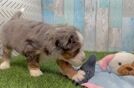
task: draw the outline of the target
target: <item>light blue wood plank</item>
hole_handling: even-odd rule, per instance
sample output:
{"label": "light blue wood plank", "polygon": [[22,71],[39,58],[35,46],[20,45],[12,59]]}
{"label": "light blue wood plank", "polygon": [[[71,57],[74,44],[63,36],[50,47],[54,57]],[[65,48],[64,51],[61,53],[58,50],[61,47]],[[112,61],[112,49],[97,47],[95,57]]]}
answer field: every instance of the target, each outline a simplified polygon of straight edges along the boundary
{"label": "light blue wood plank", "polygon": [[109,8],[109,0],[98,0],[99,8]]}
{"label": "light blue wood plank", "polygon": [[[97,6],[97,10],[96,23],[96,51],[107,51],[108,49],[108,37],[109,23],[109,8],[107,7],[108,8],[103,8],[99,6]],[[101,4],[101,0],[98,0],[98,5],[100,1]],[[107,3],[108,5],[110,4],[108,3]],[[109,3],[109,0],[108,1]]]}
{"label": "light blue wood plank", "polygon": [[84,18],[85,14],[83,13],[85,13],[84,8],[84,0],[74,0],[74,26],[78,28],[80,31],[81,32],[83,33],[84,23]]}
{"label": "light blue wood plank", "polygon": [[122,11],[123,13],[122,8],[122,0],[110,0],[110,23],[111,27],[117,28],[121,28],[122,26]]}
{"label": "light blue wood plank", "polygon": [[55,24],[65,24],[65,20],[63,16],[59,16],[55,15],[54,18],[55,16],[54,21],[55,19]]}
{"label": "light blue wood plank", "polygon": [[43,3],[42,7],[43,11],[43,18],[44,22],[46,22],[52,24],[54,23],[54,13],[52,8],[53,2],[53,0],[44,0],[42,1]]}
{"label": "light blue wood plank", "polygon": [[121,40],[122,42],[122,30],[118,28],[108,28],[110,29],[109,32],[109,37],[108,35],[109,39],[108,41],[109,45],[108,49],[109,48],[108,50],[111,52],[118,51],[120,51],[122,46]]}
{"label": "light blue wood plank", "polygon": [[134,17],[134,0],[123,0],[123,16],[126,17]]}
{"label": "light blue wood plank", "polygon": [[85,42],[84,43],[85,45],[84,46],[85,50],[91,51],[95,51],[96,45],[95,47],[96,43],[96,13],[97,7],[96,9],[97,4],[97,0],[85,0],[85,21],[84,34],[84,38]]}
{"label": "light blue wood plank", "polygon": [[54,23],[57,24],[65,24],[64,13],[64,0],[54,0]]}
{"label": "light blue wood plank", "polygon": [[131,53],[131,51],[134,52],[134,18],[130,18],[126,17],[127,18],[123,18],[123,26],[122,37],[122,41],[123,47],[122,45],[122,50],[126,51],[130,51]]}
{"label": "light blue wood plank", "polygon": [[74,0],[64,0],[64,13],[65,23],[70,24],[68,25],[73,25],[74,23]]}
{"label": "light blue wood plank", "polygon": [[116,51],[120,51],[122,46],[122,42],[121,44],[122,38],[121,40],[122,32],[122,17],[123,19],[122,12],[122,8],[123,8],[122,4],[122,0],[110,0],[110,10],[109,17],[110,15],[109,20],[109,37],[108,44],[109,42],[109,47],[108,47],[110,52],[113,51],[111,52]]}

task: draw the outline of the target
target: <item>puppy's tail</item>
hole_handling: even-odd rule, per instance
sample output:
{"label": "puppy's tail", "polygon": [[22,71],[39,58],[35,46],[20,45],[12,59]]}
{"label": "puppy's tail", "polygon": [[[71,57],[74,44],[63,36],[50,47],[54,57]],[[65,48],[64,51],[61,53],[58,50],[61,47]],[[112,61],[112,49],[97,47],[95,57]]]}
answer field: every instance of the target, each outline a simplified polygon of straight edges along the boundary
{"label": "puppy's tail", "polygon": [[15,13],[11,19],[11,20],[15,19],[19,19],[22,15],[23,11],[24,13],[25,8],[21,8],[20,10]]}

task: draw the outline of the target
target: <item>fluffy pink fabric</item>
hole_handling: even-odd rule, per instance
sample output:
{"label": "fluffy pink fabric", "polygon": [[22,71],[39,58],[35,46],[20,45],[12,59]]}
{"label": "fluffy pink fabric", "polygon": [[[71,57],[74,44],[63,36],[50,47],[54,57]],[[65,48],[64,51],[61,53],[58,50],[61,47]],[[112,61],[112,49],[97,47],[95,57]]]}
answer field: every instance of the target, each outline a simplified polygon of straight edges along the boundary
{"label": "fluffy pink fabric", "polygon": [[87,88],[103,88],[103,87],[96,85],[92,83],[89,82],[87,83],[82,84],[82,86],[86,87]]}
{"label": "fluffy pink fabric", "polygon": [[113,59],[115,54],[112,54],[108,55],[101,59],[98,63],[102,70],[106,70],[108,65],[112,59]]}

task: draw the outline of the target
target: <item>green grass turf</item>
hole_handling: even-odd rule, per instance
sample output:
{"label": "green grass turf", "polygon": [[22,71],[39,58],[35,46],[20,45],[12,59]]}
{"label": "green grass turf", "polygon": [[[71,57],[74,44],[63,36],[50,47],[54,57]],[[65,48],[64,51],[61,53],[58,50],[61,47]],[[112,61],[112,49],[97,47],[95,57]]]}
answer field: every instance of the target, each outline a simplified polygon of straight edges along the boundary
{"label": "green grass turf", "polygon": [[[13,57],[11,61],[11,68],[7,70],[0,70],[0,88],[81,88],[78,86],[76,87],[70,80],[60,74],[58,70],[58,67],[53,59],[46,61],[42,64],[41,65],[41,70],[42,70],[44,74],[42,76],[35,78],[30,76],[27,68],[26,62],[24,58],[25,57],[18,55],[20,56]],[[103,56],[107,54],[108,53],[97,53],[96,55],[98,59],[102,58]],[[90,54],[94,54],[95,53],[90,53],[86,52],[86,54],[87,58]]]}

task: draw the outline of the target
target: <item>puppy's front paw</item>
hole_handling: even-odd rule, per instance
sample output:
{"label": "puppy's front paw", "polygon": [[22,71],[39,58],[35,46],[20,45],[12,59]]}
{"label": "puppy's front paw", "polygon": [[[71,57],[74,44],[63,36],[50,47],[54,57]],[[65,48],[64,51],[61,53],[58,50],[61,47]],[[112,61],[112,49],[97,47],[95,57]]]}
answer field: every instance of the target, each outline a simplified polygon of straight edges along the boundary
{"label": "puppy's front paw", "polygon": [[30,75],[34,77],[37,77],[43,75],[43,74],[40,69],[30,69]]}
{"label": "puppy's front paw", "polygon": [[10,68],[10,64],[9,61],[5,61],[0,64],[0,69],[2,69],[2,70]]}
{"label": "puppy's front paw", "polygon": [[85,74],[86,74],[84,71],[80,70],[76,73],[78,74],[75,74],[72,78],[72,80],[76,81],[74,82],[79,82],[83,80],[85,78]]}

